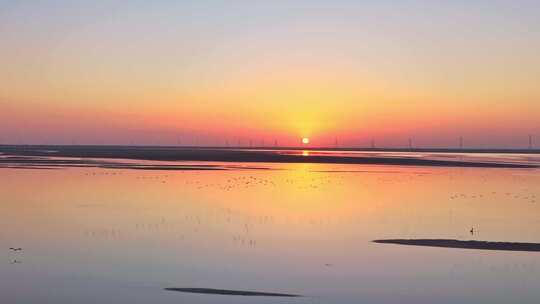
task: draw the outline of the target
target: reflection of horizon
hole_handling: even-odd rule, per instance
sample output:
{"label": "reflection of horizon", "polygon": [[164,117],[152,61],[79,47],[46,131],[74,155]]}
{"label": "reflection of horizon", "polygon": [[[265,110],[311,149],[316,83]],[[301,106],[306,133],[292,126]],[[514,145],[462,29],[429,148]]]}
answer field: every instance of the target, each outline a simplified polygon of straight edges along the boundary
{"label": "reflection of horizon", "polygon": [[[477,267],[473,259],[463,259],[463,255],[417,247],[392,247],[370,243],[374,238],[437,238],[462,239],[473,225],[482,231],[482,239],[534,242],[537,238],[540,205],[531,203],[540,196],[537,170],[494,170],[421,167],[390,167],[370,165],[317,164],[307,163],[265,164],[270,170],[183,171],[178,172],[117,170],[106,173],[106,169],[84,168],[48,171],[4,170],[0,176],[3,186],[1,196],[5,220],[0,223],[7,238],[40,254],[27,261],[24,256],[15,256],[22,264],[3,266],[37,275],[28,279],[31,284],[41,284],[38,265],[54,275],[67,272],[79,275],[112,269],[122,281],[149,276],[176,276],[180,282],[190,282],[191,278],[213,277],[217,286],[230,281],[232,270],[238,281],[249,281],[256,275],[271,278],[253,289],[267,285],[279,286],[285,277],[294,277],[285,283],[295,287],[296,274],[316,280],[330,276],[331,281],[352,294],[357,288],[357,276],[375,274],[374,284],[386,284],[403,262],[400,258],[408,251],[407,267],[425,277],[442,270],[439,265],[425,261],[428,254],[430,261],[447,260],[446,267],[457,265],[463,269]],[[505,259],[529,259],[506,252]],[[484,265],[499,265],[486,254]],[[537,277],[529,276],[525,284],[537,284]],[[505,276],[508,271],[504,264],[496,275]],[[10,272],[0,273],[0,279],[8,278]],[[314,285],[328,282],[309,281]],[[508,275],[522,275],[515,271]],[[306,149],[313,156],[316,152]],[[521,264],[527,260],[515,260]]]}
{"label": "reflection of horizon", "polygon": [[306,150],[305,150],[303,151],[302,152],[302,156],[309,156],[310,154],[310,152]]}

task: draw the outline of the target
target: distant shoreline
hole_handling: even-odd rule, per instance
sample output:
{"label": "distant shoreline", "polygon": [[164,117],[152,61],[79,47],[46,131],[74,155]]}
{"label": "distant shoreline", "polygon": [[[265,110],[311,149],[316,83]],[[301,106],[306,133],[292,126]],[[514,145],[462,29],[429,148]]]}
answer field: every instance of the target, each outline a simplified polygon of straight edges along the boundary
{"label": "distant shoreline", "polygon": [[202,146],[180,145],[90,145],[40,145],[30,144],[26,145],[0,144],[0,151],[7,149],[33,149],[76,148],[120,148],[168,150],[172,149],[179,150],[282,150],[301,151],[305,150],[316,151],[368,152],[407,152],[430,153],[467,153],[490,154],[494,153],[509,154],[540,154],[540,149],[518,148],[432,148],[428,147],[418,148],[400,148],[382,147],[378,148],[362,147],[339,147],[307,146],[303,147],[295,146],[291,147],[285,146],[281,147],[269,146],[255,146],[251,147],[243,146]]}
{"label": "distant shoreline", "polygon": [[[396,155],[381,155],[361,154],[370,151],[350,150],[361,152],[357,155],[335,155],[322,153],[302,154],[279,153],[273,149],[258,150],[254,149],[214,148],[159,147],[145,146],[62,146],[55,145],[42,146],[0,146],[0,153],[13,157],[0,159],[2,163],[8,162],[15,163],[19,162],[28,164],[33,158],[42,157],[58,157],[92,159],[93,158],[142,160],[153,161],[183,161],[253,163],[305,163],[338,164],[389,165],[414,166],[459,167],[494,168],[538,168],[538,164],[498,162],[477,160],[467,160],[459,158],[451,159],[440,159],[412,157]],[[308,150],[312,152],[321,151],[334,151],[341,152],[347,150],[330,150],[296,149],[294,151]],[[372,152],[396,152],[397,150],[374,151]],[[408,150],[407,152],[420,152],[426,150]]]}

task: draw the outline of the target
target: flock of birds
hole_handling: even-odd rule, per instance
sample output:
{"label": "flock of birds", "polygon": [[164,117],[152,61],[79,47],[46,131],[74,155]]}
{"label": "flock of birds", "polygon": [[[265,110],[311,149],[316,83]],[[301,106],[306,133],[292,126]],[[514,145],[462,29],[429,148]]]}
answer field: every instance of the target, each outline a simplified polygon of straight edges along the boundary
{"label": "flock of birds", "polygon": [[[166,174],[149,171],[140,171],[134,174],[121,171],[113,171],[109,169],[102,169],[98,171],[84,172],[85,176],[108,176],[125,175],[121,178],[135,178],[142,181],[155,181],[161,183],[168,182],[179,189],[202,190],[209,193],[217,189],[224,191],[240,191],[251,188],[270,187],[280,191],[285,187],[310,191],[316,189],[324,191],[330,186],[343,185],[359,187],[375,184],[391,187],[392,184],[397,184],[422,181],[431,174],[442,176],[439,172],[431,173],[406,171],[386,172],[352,171],[348,172],[332,171],[319,172],[315,171],[309,171],[303,172],[282,170],[290,173],[263,174],[259,171],[253,174],[248,170],[227,170],[218,172],[188,171],[181,171]],[[280,219],[270,214],[264,214],[259,216],[249,215],[242,211],[240,205],[235,212],[231,207],[224,208],[216,206],[217,210],[213,210],[213,217],[206,213],[188,214],[194,210],[187,210],[182,223],[164,218],[158,221],[134,224],[135,231],[123,232],[121,228],[93,229],[84,231],[85,237],[116,240],[136,233],[169,231],[177,234],[179,240],[190,240],[190,235],[202,233],[206,229],[213,229],[214,233],[221,228],[229,233],[228,238],[236,245],[254,248],[266,243],[256,235],[261,225],[297,225],[292,219]],[[538,190],[530,187],[530,182],[527,177],[511,175],[496,177],[503,181],[511,182],[520,187],[513,187],[514,191],[488,191],[489,187],[473,193],[463,191],[452,193],[447,197],[450,201],[465,200],[471,201],[483,199],[487,201],[496,198],[520,200],[536,204],[539,195]],[[305,217],[296,219],[306,224],[319,225],[325,223],[332,225],[327,219]],[[459,170],[449,171],[452,173],[445,175],[452,181],[461,182]],[[489,176],[483,175],[476,179],[481,183],[487,183],[491,180]],[[475,227],[471,227],[468,231],[472,237],[479,232]],[[12,247],[8,249],[14,253],[22,252],[22,248]],[[21,263],[20,259],[14,259],[13,264]],[[529,186],[520,184],[528,180]],[[212,178],[208,179],[205,174],[211,174]],[[193,240],[197,240],[200,236],[193,236]],[[331,223],[339,223],[338,219]],[[183,231],[177,231],[181,226]],[[223,173],[230,175],[225,175],[217,176]],[[366,180],[368,184],[361,184]],[[232,225],[225,229],[226,225]]]}
{"label": "flock of birds", "polygon": [[515,200],[520,200],[531,203],[536,203],[538,198],[537,194],[533,193],[528,193],[520,194],[512,192],[506,192],[502,193],[494,191],[487,193],[476,193],[474,194],[458,193],[450,195],[449,200],[467,200],[482,199],[486,198],[493,199],[494,197],[503,195],[506,198],[504,199],[511,198]]}

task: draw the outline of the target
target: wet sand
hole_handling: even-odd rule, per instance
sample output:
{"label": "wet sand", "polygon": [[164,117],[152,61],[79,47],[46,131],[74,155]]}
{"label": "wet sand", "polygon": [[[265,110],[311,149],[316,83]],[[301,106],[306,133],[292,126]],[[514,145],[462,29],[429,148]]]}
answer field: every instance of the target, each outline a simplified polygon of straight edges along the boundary
{"label": "wet sand", "polygon": [[511,251],[540,252],[540,243],[529,243],[507,242],[499,242],[477,241],[471,240],[465,241],[450,239],[388,239],[384,240],[374,240],[373,243],[405,245],[414,246],[439,247],[446,248],[467,249],[484,250]]}
{"label": "wet sand", "polygon": [[102,161],[90,159],[53,159],[29,157],[18,158],[0,158],[0,168],[35,169],[47,169],[72,168],[93,168],[116,169],[149,170],[169,170],[178,171],[201,170],[226,170],[236,168],[233,166],[201,165],[185,165],[155,164],[151,165],[138,163],[132,163],[105,161]]}
{"label": "wet sand", "polygon": [[278,293],[262,292],[254,291],[232,290],[219,289],[205,288],[165,288],[165,290],[172,291],[188,293],[204,294],[219,295],[247,296],[252,296],[275,297],[302,297],[301,295],[291,294]]}
{"label": "wet sand", "polygon": [[499,168],[538,168],[536,164],[459,160],[446,160],[423,158],[415,158],[400,156],[381,156],[373,155],[349,156],[324,154],[320,155],[285,154],[278,151],[268,150],[205,148],[159,147],[102,146],[0,146],[0,153],[12,156],[9,161],[14,164],[43,162],[47,160],[35,160],[29,161],[20,157],[67,157],[88,159],[93,158],[124,159],[158,161],[207,161],[244,163],[249,162],[272,163],[313,163],[346,164],[393,165],[406,166],[425,166],[458,167]]}

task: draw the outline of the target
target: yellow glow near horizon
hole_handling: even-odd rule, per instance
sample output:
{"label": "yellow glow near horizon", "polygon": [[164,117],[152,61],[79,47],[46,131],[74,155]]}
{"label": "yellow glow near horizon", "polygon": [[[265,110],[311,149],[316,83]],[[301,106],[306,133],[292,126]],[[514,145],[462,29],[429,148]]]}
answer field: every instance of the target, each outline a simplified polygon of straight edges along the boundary
{"label": "yellow glow near horizon", "polygon": [[[316,146],[332,146],[336,141],[345,146],[368,146],[375,137],[379,146],[407,147],[407,139],[413,135],[418,146],[452,147],[463,134],[469,143],[478,147],[528,147],[528,134],[540,135],[540,88],[537,84],[540,66],[536,50],[540,48],[538,6],[533,2],[517,6],[511,1],[494,5],[486,3],[415,1],[390,5],[376,1],[335,1],[317,4],[315,9],[307,9],[295,1],[255,3],[202,3],[188,1],[162,1],[147,14],[148,5],[104,3],[98,10],[90,1],[58,8],[54,5],[0,5],[0,35],[2,39],[0,86],[0,143],[52,144],[57,143],[175,145],[179,143],[214,146],[230,142],[276,142],[283,146],[304,146],[303,138],[316,138]],[[198,18],[203,11],[209,18]],[[31,18],[38,11],[41,18]]]}

